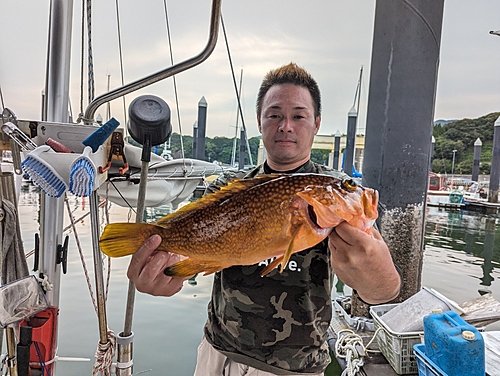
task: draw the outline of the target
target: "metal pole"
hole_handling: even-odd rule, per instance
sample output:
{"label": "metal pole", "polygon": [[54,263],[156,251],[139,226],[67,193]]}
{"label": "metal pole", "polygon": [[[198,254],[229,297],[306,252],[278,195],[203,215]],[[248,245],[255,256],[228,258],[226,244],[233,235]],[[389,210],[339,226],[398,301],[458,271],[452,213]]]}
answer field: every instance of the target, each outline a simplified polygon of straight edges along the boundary
{"label": "metal pole", "polygon": [[196,120],[195,123],[193,125],[193,131],[192,150],[192,158],[194,159],[198,159],[197,152],[197,147],[198,141],[197,143],[198,137],[198,123]]}
{"label": "metal pole", "polygon": [[332,168],[336,170],[340,169],[339,168],[339,163],[340,147],[340,143],[341,135],[339,131],[337,131],[334,136],[334,147],[333,164]]}
{"label": "metal pole", "polygon": [[243,170],[244,169],[245,161],[245,152],[246,136],[245,129],[242,127],[240,130],[240,135],[239,154],[239,162],[238,166],[239,170]]}
{"label": "metal pole", "polygon": [[429,171],[432,171],[432,166],[433,158],[435,147],[435,138],[436,137],[432,136],[431,143],[431,149],[429,158],[430,162],[429,161],[430,166],[429,167]]}
{"label": "metal pole", "polygon": [[[405,300],[420,290],[423,254],[424,212],[428,181],[429,155],[431,140],[443,14],[444,0],[426,1],[427,2],[386,0],[376,4],[368,105],[364,162],[363,167],[363,184],[378,190],[385,209],[380,211],[379,227],[397,265],[402,269],[404,284],[399,300]],[[363,314],[367,309],[357,300],[353,305],[353,312]]]}
{"label": "metal pole", "polygon": [[[56,122],[69,122],[68,108],[69,100],[69,79],[71,51],[73,0],[52,0],[50,5],[49,37],[46,75],[44,112],[47,121]],[[40,259],[39,270],[40,274],[46,277],[53,286],[52,290],[45,293],[50,306],[59,307],[61,266],[55,262],[58,243],[62,245],[64,209],[64,197],[58,198],[52,198],[41,193],[40,204]],[[58,327],[56,319],[55,325],[51,359],[46,359],[47,362],[55,357]],[[50,373],[55,374],[55,361],[48,366]]]}
{"label": "metal pole", "polygon": [[474,154],[473,161],[472,176],[471,180],[474,181],[478,182],[479,173],[480,167],[480,160],[482,145],[480,138],[477,138],[477,139],[474,144]]}
{"label": "metal pole", "polygon": [[198,103],[198,118],[197,122],[198,126],[197,131],[197,159],[205,160],[205,146],[206,126],[207,108],[208,104],[203,96]]}
{"label": "metal pole", "polygon": [[356,134],[357,112],[355,108],[352,107],[348,114],[347,136],[346,141],[345,156],[344,161],[344,165],[343,169],[345,173],[352,177],[353,173],[354,159],[355,148]]}
{"label": "metal pole", "polygon": [[[129,376],[133,374],[133,342],[134,334],[132,330],[133,315],[135,300],[135,286],[133,282],[129,280],[125,315],[124,328],[123,332],[117,335],[117,348],[118,350],[117,357],[116,376]],[[140,223],[144,221],[145,200],[148,174],[149,165],[149,161],[143,161],[141,167],[141,172],[136,211],[136,223]]]}
{"label": "metal pole", "polygon": [[90,217],[92,226],[91,226],[93,249],[94,266],[97,301],[97,310],[99,329],[100,343],[105,345],[108,341],[107,334],[107,320],[106,315],[105,294],[102,264],[102,253],[101,253],[98,241],[99,237],[99,215],[98,217],[99,209],[99,199],[97,191],[93,191],[90,197]]}
{"label": "metal pole", "polygon": [[488,201],[494,203],[498,202],[499,187],[500,173],[499,168],[500,170],[500,117],[494,122],[493,153],[490,174],[490,179]]}
{"label": "metal pole", "polygon": [[451,185],[453,188],[454,184],[454,169],[455,161],[455,157],[457,150],[455,149],[451,152],[453,152],[452,162],[451,177]]}

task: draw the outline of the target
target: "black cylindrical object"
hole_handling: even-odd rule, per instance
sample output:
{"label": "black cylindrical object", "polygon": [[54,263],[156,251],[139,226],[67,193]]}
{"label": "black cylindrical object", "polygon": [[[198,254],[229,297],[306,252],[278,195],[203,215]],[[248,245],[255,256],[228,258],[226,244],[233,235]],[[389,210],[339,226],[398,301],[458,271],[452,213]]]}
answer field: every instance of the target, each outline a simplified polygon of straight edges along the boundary
{"label": "black cylindrical object", "polygon": [[17,345],[17,364],[18,376],[29,376],[30,349],[32,341],[32,327],[24,325],[20,327],[20,333],[19,342]]}
{"label": "black cylindrical object", "polygon": [[143,146],[142,161],[150,161],[151,147],[165,143],[172,134],[172,128],[170,120],[171,111],[169,107],[165,101],[158,97],[153,95],[143,95],[133,100],[129,107],[129,117],[128,130],[133,139]]}
{"label": "black cylindrical object", "polygon": [[380,214],[380,229],[396,262],[403,271],[404,285],[399,300],[405,300],[420,290],[423,253],[423,243],[425,204],[427,191],[432,132],[444,4],[444,0],[425,1],[415,0],[405,1],[386,0],[377,2],[376,7],[372,54],[363,169],[363,185],[377,189],[380,194],[380,200],[386,207]]}
{"label": "black cylindrical object", "polygon": [[500,117],[495,121],[494,126],[493,149],[493,154],[491,164],[490,175],[490,179],[488,201],[493,203],[497,203],[498,199],[500,180],[500,123]]}
{"label": "black cylindrical object", "polygon": [[205,139],[206,135],[207,113],[207,109],[208,105],[205,97],[202,97],[198,103],[198,114],[197,127],[198,125],[197,134],[197,146],[196,158],[200,160],[205,160]]}
{"label": "black cylindrical object", "polygon": [[339,168],[339,164],[340,146],[341,136],[340,132],[337,131],[334,138],[334,146],[333,165],[333,169],[338,170]]}
{"label": "black cylindrical object", "polygon": [[353,107],[348,114],[348,119],[347,132],[345,153],[344,164],[343,169],[345,173],[352,177],[353,175],[354,158],[356,137],[357,113],[356,109]]}
{"label": "black cylindrical object", "polygon": [[472,176],[471,180],[476,181],[477,183],[478,180],[480,168],[480,160],[482,145],[480,138],[477,138],[477,139],[474,144],[474,154],[473,161]]}

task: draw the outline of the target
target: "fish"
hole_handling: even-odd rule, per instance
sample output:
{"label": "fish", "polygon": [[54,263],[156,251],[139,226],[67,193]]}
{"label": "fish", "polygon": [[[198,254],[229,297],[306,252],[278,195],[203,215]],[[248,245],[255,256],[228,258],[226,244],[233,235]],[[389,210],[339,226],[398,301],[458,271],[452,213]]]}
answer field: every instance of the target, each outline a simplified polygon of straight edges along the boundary
{"label": "fish", "polygon": [[153,223],[111,223],[105,227],[100,238],[100,246],[103,253],[111,257],[120,257],[132,254],[152,235],[159,234],[163,239],[157,250],[179,254],[186,258],[166,268],[163,272],[168,276],[186,278],[202,272],[207,275],[235,265],[254,265],[264,260],[275,259],[259,273],[264,276],[280,265],[280,273],[284,270],[292,254],[316,245],[326,238],[336,226],[345,221],[365,232],[369,233],[378,215],[378,191],[364,187],[345,175],[334,176],[325,174],[297,173],[293,174],[273,174],[261,175],[254,178],[234,180],[219,190],[185,206]]}

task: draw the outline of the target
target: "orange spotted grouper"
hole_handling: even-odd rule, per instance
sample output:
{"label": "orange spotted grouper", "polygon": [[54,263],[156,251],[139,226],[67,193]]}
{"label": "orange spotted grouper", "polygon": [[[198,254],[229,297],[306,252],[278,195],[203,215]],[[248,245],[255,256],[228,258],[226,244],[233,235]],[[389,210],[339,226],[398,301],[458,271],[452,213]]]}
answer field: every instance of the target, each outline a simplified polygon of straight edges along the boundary
{"label": "orange spotted grouper", "polygon": [[378,192],[357,184],[346,175],[342,179],[333,175],[309,174],[279,174],[263,175],[248,179],[235,180],[219,190],[183,207],[152,224],[140,223],[113,223],[106,226],[100,239],[100,245],[103,252],[110,257],[119,257],[134,253],[148,237],[157,233],[163,238],[158,250],[181,254],[187,258],[165,269],[166,276],[187,277],[202,272],[209,274],[234,265],[252,265],[270,258],[276,257],[260,274],[264,276],[280,264],[282,272],[292,254],[316,245],[328,236],[334,227],[344,221],[368,233],[377,217]]}

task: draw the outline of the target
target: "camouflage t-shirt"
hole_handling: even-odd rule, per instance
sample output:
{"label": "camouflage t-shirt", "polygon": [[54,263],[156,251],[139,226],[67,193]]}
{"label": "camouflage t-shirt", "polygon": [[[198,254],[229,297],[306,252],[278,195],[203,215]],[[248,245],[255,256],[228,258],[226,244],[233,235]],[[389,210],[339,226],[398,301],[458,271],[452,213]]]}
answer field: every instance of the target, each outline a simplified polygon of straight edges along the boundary
{"label": "camouflage t-shirt", "polygon": [[[293,254],[284,271],[280,273],[278,268],[261,278],[260,271],[273,260],[267,260],[253,266],[233,266],[215,274],[211,301],[208,306],[208,319],[205,329],[205,336],[212,346],[232,360],[278,375],[297,375],[322,373],[330,362],[330,358],[326,339],[332,313],[331,294],[333,283],[333,273],[330,263],[330,254],[326,239],[315,247]],[[343,177],[348,176],[308,161],[296,173],[321,173]],[[259,166],[244,177],[248,178],[264,173],[264,166]],[[213,191],[218,186],[227,183],[228,178],[224,177],[208,190]]]}

